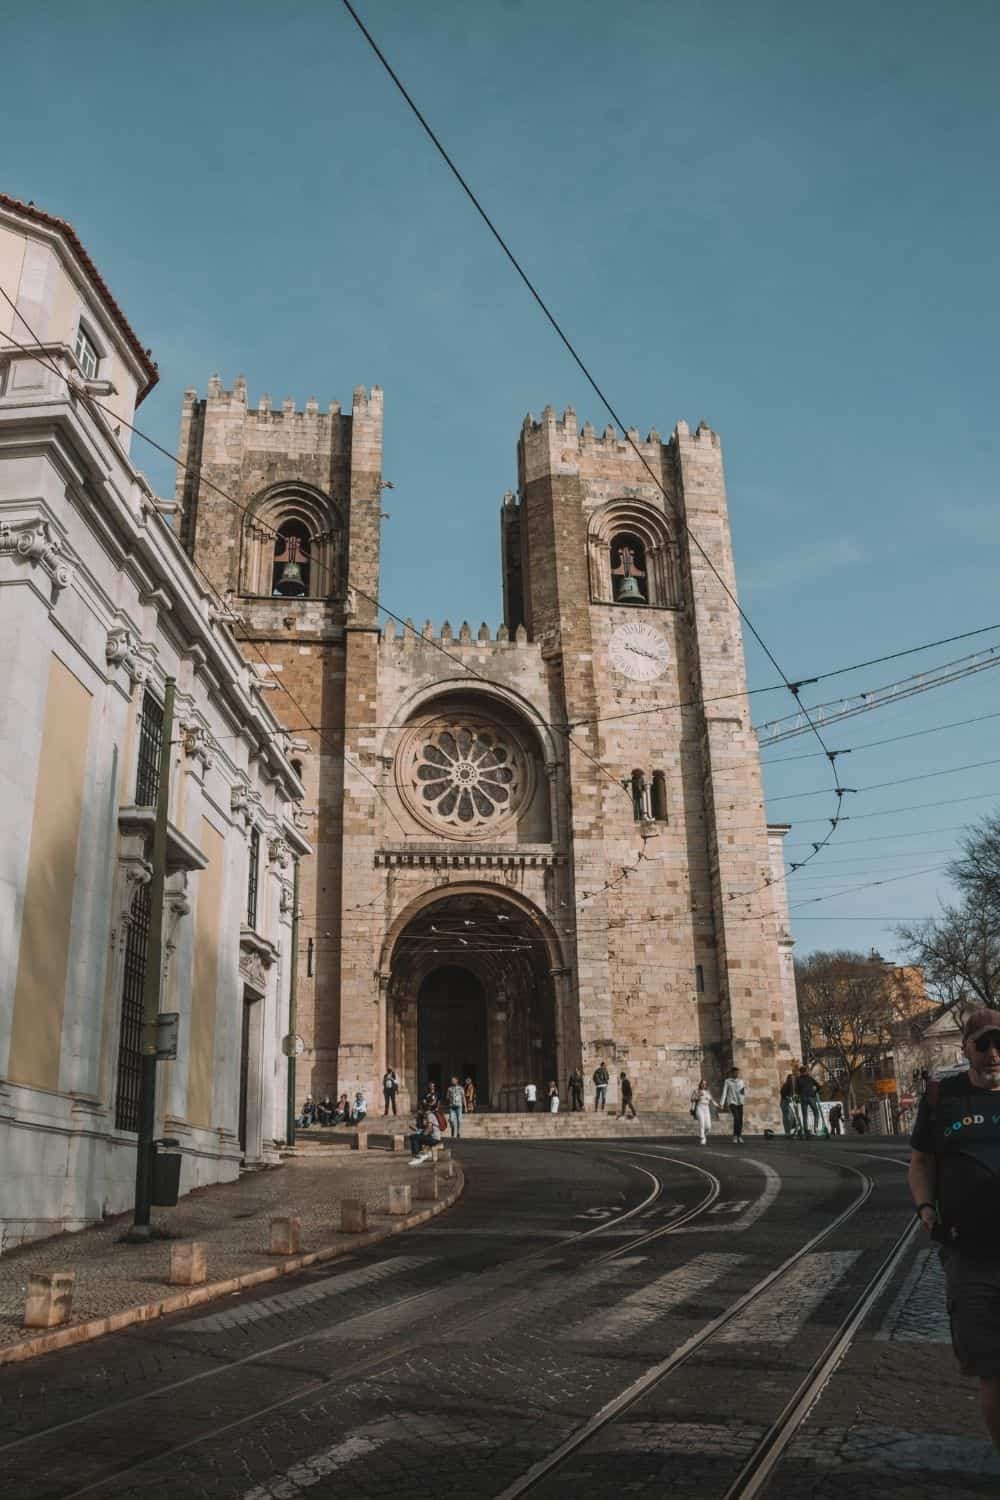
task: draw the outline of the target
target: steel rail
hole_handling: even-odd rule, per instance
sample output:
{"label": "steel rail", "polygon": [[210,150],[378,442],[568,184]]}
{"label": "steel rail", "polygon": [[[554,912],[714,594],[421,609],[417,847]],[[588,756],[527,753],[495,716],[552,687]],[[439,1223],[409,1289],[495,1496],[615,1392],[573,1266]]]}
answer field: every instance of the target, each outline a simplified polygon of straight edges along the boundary
{"label": "steel rail", "polygon": [[917,1226],[915,1219],[907,1225],[817,1361],[806,1375],[780,1415],[757,1444],[731,1485],[725,1490],[722,1500],[753,1500],[768,1482],[774,1470],[823,1389],[849,1348],[866,1316],[884,1290],[911,1241]]}
{"label": "steel rail", "polygon": [[[79,1426],[98,1421],[206,1380],[222,1377],[234,1370],[274,1356],[286,1350],[321,1340],[328,1335],[323,1331],[283,1340],[239,1358],[216,1363],[207,1369],[78,1416],[48,1426],[0,1444],[0,1455]],[[612,1219],[583,1231],[576,1232],[556,1244],[540,1247],[498,1268],[514,1274],[531,1263],[573,1244],[614,1228],[650,1208],[662,1194],[664,1184],[657,1174],[630,1162],[629,1167],[649,1179],[653,1186],[640,1203]],[[440,1290],[438,1285],[350,1315],[350,1322],[358,1321],[425,1300]],[[330,1379],[323,1377],[309,1382],[296,1393],[241,1420],[250,1420],[311,1391],[318,1386],[329,1387]],[[371,1373],[387,1360],[383,1354],[353,1366],[350,1377],[352,1384],[362,1375]],[[491,1271],[471,1274],[469,1292],[475,1296],[475,1282]],[[82,1494],[113,1477],[108,1476],[72,1494]],[[476,1313],[466,1321],[470,1323],[483,1314]],[[390,1358],[394,1361],[398,1358],[398,1347]],[[213,1315],[206,1309],[205,1317]]]}
{"label": "steel rail", "polygon": [[836,1163],[838,1167],[859,1177],[863,1186],[852,1204],[771,1272],[734,1302],[729,1308],[692,1335],[669,1356],[652,1367],[630,1384],[546,1457],[539,1460],[496,1496],[493,1500],[517,1500],[589,1441],[592,1436],[611,1423],[686,1362],[747,1307],[759,1298],[819,1244],[830,1236],[863,1207],[874,1190],[874,1181],[868,1174],[846,1164]]}

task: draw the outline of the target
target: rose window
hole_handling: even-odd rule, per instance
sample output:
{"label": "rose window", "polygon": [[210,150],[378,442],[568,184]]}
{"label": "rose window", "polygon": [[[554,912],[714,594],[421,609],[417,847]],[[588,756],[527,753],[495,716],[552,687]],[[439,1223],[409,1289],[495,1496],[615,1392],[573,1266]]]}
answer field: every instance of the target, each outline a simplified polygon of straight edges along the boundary
{"label": "rose window", "polygon": [[527,777],[527,761],[513,738],[494,724],[467,721],[426,726],[413,730],[408,749],[408,799],[421,821],[432,827],[446,826],[461,834],[492,830],[523,803]]}

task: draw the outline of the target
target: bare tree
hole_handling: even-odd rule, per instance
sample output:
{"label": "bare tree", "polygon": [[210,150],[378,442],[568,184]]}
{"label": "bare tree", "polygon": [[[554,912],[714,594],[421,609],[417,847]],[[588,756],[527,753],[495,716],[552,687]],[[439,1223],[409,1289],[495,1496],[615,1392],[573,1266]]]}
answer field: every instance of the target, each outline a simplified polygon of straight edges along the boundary
{"label": "bare tree", "polygon": [[796,965],[796,984],[805,1058],[810,1063],[821,1062],[843,1081],[845,1095],[853,1104],[856,1079],[866,1064],[881,1062],[892,1049],[894,1033],[901,1019],[887,968],[883,960],[848,951],[817,952]]}
{"label": "bare tree", "polygon": [[968,831],[963,841],[961,855],[948,866],[947,873],[958,888],[961,900],[944,908],[941,918],[897,928],[897,936],[906,946],[914,962],[923,968],[927,982],[942,1003],[951,1005],[970,1000],[992,1007],[1000,1006],[1000,812],[994,812]]}

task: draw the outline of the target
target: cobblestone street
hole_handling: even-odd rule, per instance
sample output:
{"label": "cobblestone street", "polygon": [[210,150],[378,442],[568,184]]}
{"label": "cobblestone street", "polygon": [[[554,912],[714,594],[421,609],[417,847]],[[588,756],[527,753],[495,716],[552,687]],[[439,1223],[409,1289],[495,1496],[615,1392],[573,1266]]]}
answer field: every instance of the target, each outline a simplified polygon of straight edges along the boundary
{"label": "cobblestone street", "polygon": [[980,1429],[973,1385],[958,1377],[947,1338],[936,1257],[912,1234],[899,1145],[748,1141],[746,1149],[644,1140],[633,1143],[463,1143],[459,1153],[467,1184],[456,1207],[403,1237],[255,1291],[0,1371],[0,1487],[23,1500],[159,1496],[292,1500],[336,1486],[371,1499],[405,1488],[486,1500],[639,1494],[666,1487],[678,1495],[742,1495],[745,1476],[788,1405],[897,1247],[898,1253],[827,1386],[784,1446],[761,1493],[793,1499],[834,1496],[995,1496],[1000,1490],[1000,1463]]}

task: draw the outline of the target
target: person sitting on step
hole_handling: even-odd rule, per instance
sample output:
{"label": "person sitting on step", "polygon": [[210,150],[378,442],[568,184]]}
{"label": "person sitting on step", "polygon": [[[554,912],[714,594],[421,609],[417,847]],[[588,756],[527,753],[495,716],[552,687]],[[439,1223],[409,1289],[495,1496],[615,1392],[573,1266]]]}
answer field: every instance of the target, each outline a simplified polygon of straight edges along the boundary
{"label": "person sitting on step", "polygon": [[427,1111],[421,1111],[417,1114],[414,1131],[409,1138],[411,1153],[411,1166],[415,1166],[431,1158],[431,1148],[441,1144],[441,1130],[434,1114]]}

